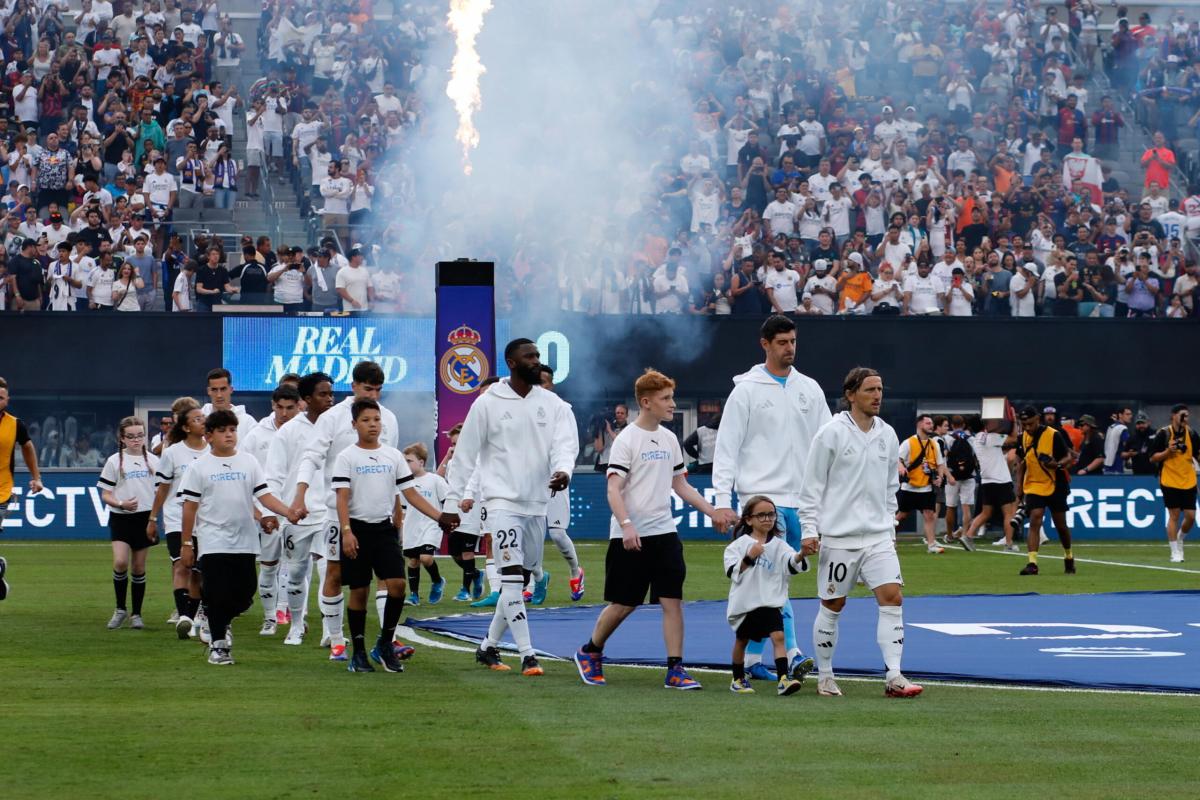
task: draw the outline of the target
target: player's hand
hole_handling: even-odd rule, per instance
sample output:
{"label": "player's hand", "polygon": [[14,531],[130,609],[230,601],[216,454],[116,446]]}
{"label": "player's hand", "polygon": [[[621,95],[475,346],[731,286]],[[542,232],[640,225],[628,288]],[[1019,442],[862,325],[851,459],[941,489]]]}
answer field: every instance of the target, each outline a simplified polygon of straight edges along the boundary
{"label": "player's hand", "polygon": [[120,502],[119,507],[127,511],[136,511],[138,507],[138,500],[133,498]]}
{"label": "player's hand", "polygon": [[157,525],[156,521],[152,518],[147,522],[146,535],[147,539],[152,543],[157,542],[158,538]]}
{"label": "player's hand", "polygon": [[470,499],[464,499],[460,501],[459,506],[460,511],[464,514],[469,514],[474,506],[474,500]]}
{"label": "player's hand", "polygon": [[354,534],[349,529],[342,532],[342,553],[351,558],[356,558],[358,550],[358,541]]}
{"label": "player's hand", "polygon": [[624,549],[628,551],[641,551],[641,545],[640,537],[634,525],[631,523],[622,527],[622,537]]}
{"label": "player's hand", "polygon": [[438,517],[438,523],[444,532],[451,533],[459,528],[461,521],[460,515],[444,512]]}
{"label": "player's hand", "polygon": [[571,478],[567,473],[559,471],[553,474],[550,479],[549,487],[552,491],[556,492],[565,490],[569,485]]}
{"label": "player's hand", "polygon": [[739,518],[736,512],[731,508],[717,508],[714,520],[714,524],[719,533],[724,534],[731,530],[738,522]]}
{"label": "player's hand", "polygon": [[816,537],[802,539],[801,554],[802,556],[806,556],[814,554],[818,552],[820,548],[820,540]]}
{"label": "player's hand", "polygon": [[40,479],[32,479],[29,484],[30,494],[37,495],[44,491],[44,485]]}
{"label": "player's hand", "polygon": [[182,545],[180,559],[183,565],[184,569],[193,569],[195,562],[195,553],[193,545]]}
{"label": "player's hand", "polygon": [[747,552],[747,557],[753,560],[758,558],[764,552],[764,548],[762,544],[756,541],[749,549]]}
{"label": "player's hand", "polygon": [[289,521],[293,524],[303,519],[307,516],[308,512],[303,501],[299,499],[295,499],[290,507],[288,517]]}
{"label": "player's hand", "polygon": [[277,517],[271,516],[264,516],[260,521],[260,526],[263,532],[264,533],[270,535],[279,528],[279,522]]}

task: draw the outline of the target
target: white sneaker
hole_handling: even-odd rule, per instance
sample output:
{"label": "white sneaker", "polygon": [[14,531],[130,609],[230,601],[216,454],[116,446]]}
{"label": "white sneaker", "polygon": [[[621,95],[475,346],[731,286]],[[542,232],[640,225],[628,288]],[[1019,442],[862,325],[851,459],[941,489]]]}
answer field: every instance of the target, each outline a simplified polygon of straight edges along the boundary
{"label": "white sneaker", "polygon": [[819,696],[827,696],[829,697],[842,696],[842,692],[832,676],[822,676],[818,678],[817,687],[817,692]]}
{"label": "white sneaker", "polygon": [[1006,546],[1006,539],[1002,536],[991,543],[994,546]]}
{"label": "white sneaker", "polygon": [[1004,552],[1020,552],[1020,547],[1015,544],[1011,544],[1003,547]]}
{"label": "white sneaker", "polygon": [[166,623],[168,625],[173,626],[177,623],[179,619],[179,615],[177,610],[172,612]]}
{"label": "white sneaker", "polygon": [[930,554],[940,554],[944,553],[944,547],[935,543],[927,546],[927,552]]}
{"label": "white sneaker", "polygon": [[273,615],[266,618],[265,617],[259,632],[259,636],[274,636],[277,631],[277,623]]}
{"label": "white sneaker", "polygon": [[885,696],[897,698],[907,698],[919,696],[923,691],[923,687],[912,682],[902,675],[897,675],[885,683]]}
{"label": "white sneaker", "polygon": [[211,644],[213,642],[210,629],[206,618],[200,624],[199,633],[199,637],[202,643],[207,644]]}
{"label": "white sneaker", "polygon": [[283,643],[290,646],[298,646],[302,644],[306,630],[306,626],[302,620],[293,622]]}
{"label": "white sneaker", "polygon": [[1044,531],[1039,531],[1039,545],[1045,544],[1049,542],[1049,538]]}
{"label": "white sneaker", "polygon": [[213,643],[209,650],[208,659],[208,663],[214,665],[233,665],[234,661],[231,655],[231,643],[227,640],[219,640]]}
{"label": "white sneaker", "polygon": [[107,630],[116,630],[122,626],[128,618],[128,612],[124,609],[116,609],[107,624]]}
{"label": "white sneaker", "polygon": [[193,636],[193,629],[194,623],[190,618],[185,615],[178,618],[175,624],[175,628],[178,638],[185,641]]}
{"label": "white sneaker", "polygon": [[130,617],[130,625],[131,629],[140,630],[144,629],[145,625],[141,616],[135,614]]}
{"label": "white sneaker", "polygon": [[329,648],[331,645],[331,639],[328,634],[324,634],[322,638],[320,643],[320,647],[325,648]]}

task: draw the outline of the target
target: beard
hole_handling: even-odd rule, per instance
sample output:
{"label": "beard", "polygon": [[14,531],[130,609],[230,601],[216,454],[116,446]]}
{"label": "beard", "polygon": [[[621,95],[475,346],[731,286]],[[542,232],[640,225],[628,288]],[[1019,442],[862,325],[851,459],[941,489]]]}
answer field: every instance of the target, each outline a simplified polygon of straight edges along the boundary
{"label": "beard", "polygon": [[536,366],[530,366],[522,364],[512,370],[513,374],[517,375],[520,379],[529,384],[535,386],[540,385],[540,365]]}

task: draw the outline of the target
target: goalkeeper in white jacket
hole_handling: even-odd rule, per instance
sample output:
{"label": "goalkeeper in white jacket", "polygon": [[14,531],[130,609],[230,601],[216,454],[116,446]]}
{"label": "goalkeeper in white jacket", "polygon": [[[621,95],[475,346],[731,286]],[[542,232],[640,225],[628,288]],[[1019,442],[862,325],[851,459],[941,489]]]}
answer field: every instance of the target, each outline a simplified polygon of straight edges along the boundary
{"label": "goalkeeper in white jacket", "polygon": [[843,397],[848,407],[819,430],[810,449],[798,509],[803,531],[802,553],[819,552],[817,579],[820,608],[814,624],[814,650],[818,671],[818,695],[841,696],[833,675],[832,662],[838,636],[838,619],[848,596],[860,576],[879,603],[877,639],[886,669],[885,694],[890,697],[912,697],[922,693],[922,687],[908,681],[900,671],[904,635],[902,611],[902,577],[893,537],[899,485],[897,435],[879,416],[884,387],[880,375],[872,369],[858,366],[847,375],[843,385]]}

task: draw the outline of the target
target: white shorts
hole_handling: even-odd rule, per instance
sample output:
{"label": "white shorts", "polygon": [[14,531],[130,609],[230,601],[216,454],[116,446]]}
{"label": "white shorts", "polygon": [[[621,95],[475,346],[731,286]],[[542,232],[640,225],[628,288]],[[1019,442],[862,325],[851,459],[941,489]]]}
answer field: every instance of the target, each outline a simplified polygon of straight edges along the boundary
{"label": "white shorts", "polygon": [[549,528],[567,530],[570,526],[570,497],[568,489],[552,494],[547,505],[547,524]]}
{"label": "white shorts", "polygon": [[501,569],[512,566],[518,566],[531,571],[540,568],[547,529],[545,517],[521,515],[506,511],[490,511],[486,513],[487,525],[492,537],[492,556],[497,567]]}
{"label": "white shorts", "polygon": [[967,480],[961,480],[952,485],[947,482],[945,486],[945,503],[948,508],[957,508],[963,505],[975,506],[977,481],[972,478]]}
{"label": "white shorts", "polygon": [[323,525],[319,524],[293,525],[285,523],[280,527],[282,554],[285,559],[291,561],[302,561],[308,558],[314,543],[319,535],[324,529]]}
{"label": "white shorts", "polygon": [[260,530],[259,536],[260,540],[260,554],[257,561],[264,562],[278,562],[282,552],[282,539],[279,528],[270,534],[265,534]]}
{"label": "white shorts", "polygon": [[823,542],[820,548],[817,575],[818,595],[821,600],[831,600],[848,596],[861,576],[865,585],[872,590],[887,584],[903,584],[899,561],[893,541],[884,541],[867,548],[849,550],[830,547]]}
{"label": "white shorts", "polygon": [[340,524],[336,517],[328,517],[318,528],[322,541],[317,553],[321,557],[333,562],[340,561],[341,551],[341,533]]}

